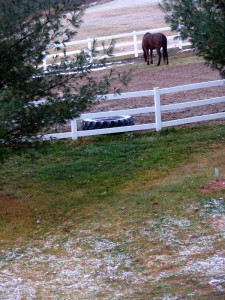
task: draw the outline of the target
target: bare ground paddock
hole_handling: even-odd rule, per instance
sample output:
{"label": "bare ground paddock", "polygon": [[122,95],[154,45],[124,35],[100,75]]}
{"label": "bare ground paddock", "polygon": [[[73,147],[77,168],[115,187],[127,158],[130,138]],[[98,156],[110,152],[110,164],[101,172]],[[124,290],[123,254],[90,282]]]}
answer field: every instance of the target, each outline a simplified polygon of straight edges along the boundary
{"label": "bare ground paddock", "polygon": [[[113,1],[107,1],[107,3],[103,3],[95,6],[92,6],[86,9],[83,19],[83,23],[81,27],[77,36],[77,39],[80,40],[88,38],[95,38],[101,36],[113,35],[123,33],[141,30],[158,28],[167,26],[164,20],[164,13],[160,10],[158,5],[159,1],[155,0],[142,0],[137,1],[125,0],[115,0]],[[103,0],[98,2],[104,2]]]}
{"label": "bare ground paddock", "polygon": [[[77,36],[77,40],[128,32],[158,28],[168,26],[164,20],[164,13],[159,9],[158,0],[146,0],[140,1],[118,0],[111,1],[105,0],[100,0],[98,5],[92,6],[86,9],[83,19],[83,23]],[[125,60],[126,65],[120,66],[114,66],[117,72],[121,72],[130,68],[132,69],[132,79],[128,86],[122,88],[122,92],[140,91],[150,89],[157,87],[161,88],[221,79],[216,71],[213,71],[203,63],[204,61],[196,57],[193,51],[185,52],[180,52],[176,49],[170,51],[169,56],[170,61],[169,66],[163,65],[157,68],[156,64],[147,67],[141,56],[136,59]],[[164,104],[209,98],[224,95],[225,87],[217,87],[215,88],[165,95],[161,98],[162,104]],[[147,97],[124,100],[120,100],[103,102],[92,107],[92,112],[149,106],[153,105],[153,97],[145,98]],[[164,113],[163,118],[165,120],[189,117],[203,114],[214,113],[224,108],[224,104],[188,109],[174,113]],[[134,116],[135,124],[139,124],[145,122],[153,122],[155,117],[153,115],[146,115]],[[103,71],[95,72],[96,78],[101,76],[107,71]]]}
{"label": "bare ground paddock", "polygon": [[[125,68],[132,68],[132,79],[127,87],[123,87],[123,92],[130,91],[135,91],[150,90],[156,87],[162,88],[188,84],[201,82],[221,79],[217,71],[212,71],[209,67],[205,65],[203,61],[195,56],[192,51],[187,52],[172,52],[170,58],[170,65],[168,66],[162,64],[159,68],[155,65],[149,66],[145,65],[142,58],[134,60],[133,64]],[[225,87],[215,87],[211,88],[170,94],[161,96],[161,103],[166,104],[182,102],[194,100],[210,98],[224,95],[225,91]],[[133,108],[151,106],[154,104],[153,97],[142,97],[123,100],[106,101],[94,106],[90,111],[98,111],[117,110],[127,108]],[[164,120],[172,119],[177,117],[181,118],[194,116],[197,112],[199,115],[209,113],[215,113],[220,109],[225,108],[224,104],[217,105],[219,104],[205,107],[187,109],[182,111],[171,113],[166,113],[164,116]],[[142,121],[149,121],[153,121],[152,117],[144,115],[142,116],[136,116],[135,119],[136,123],[142,123]],[[118,67],[116,71],[122,71],[124,67]]]}

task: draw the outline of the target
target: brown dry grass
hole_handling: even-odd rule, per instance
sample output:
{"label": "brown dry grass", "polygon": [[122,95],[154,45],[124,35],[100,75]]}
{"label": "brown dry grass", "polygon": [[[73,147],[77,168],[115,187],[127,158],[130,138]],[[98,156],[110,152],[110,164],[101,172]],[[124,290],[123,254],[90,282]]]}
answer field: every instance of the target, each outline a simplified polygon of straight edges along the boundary
{"label": "brown dry grass", "polygon": [[164,20],[164,13],[160,9],[157,4],[152,4],[151,2],[147,5],[137,7],[133,6],[131,2],[129,6],[122,9],[115,6],[109,11],[104,8],[102,4],[97,7],[91,7],[86,10],[83,19],[83,23],[80,28],[77,36],[75,40],[80,40],[90,38],[95,38],[101,36],[113,35],[117,34],[143,30],[152,29],[168,26]]}

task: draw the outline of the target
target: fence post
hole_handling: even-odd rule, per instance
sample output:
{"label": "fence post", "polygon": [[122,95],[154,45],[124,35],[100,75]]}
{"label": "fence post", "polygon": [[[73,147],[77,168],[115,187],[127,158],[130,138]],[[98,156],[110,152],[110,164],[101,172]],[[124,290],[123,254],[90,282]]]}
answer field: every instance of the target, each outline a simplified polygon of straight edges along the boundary
{"label": "fence post", "polygon": [[177,32],[178,30],[178,33],[179,45],[178,45],[180,50],[184,49],[183,48],[182,40],[181,33],[180,33],[182,29],[184,26],[185,25],[179,24],[178,27]]}
{"label": "fence post", "polygon": [[135,31],[133,31],[133,36],[134,50],[135,57],[138,57],[138,47],[137,36],[137,32]]}
{"label": "fence post", "polygon": [[77,133],[77,119],[73,119],[72,121],[71,119],[71,127],[72,139],[75,140],[78,138]]}
{"label": "fence post", "polygon": [[157,87],[155,87],[154,90],[154,95],[155,111],[155,117],[156,131],[160,131],[162,128],[161,112],[160,95],[160,89]]}
{"label": "fence post", "polygon": [[179,38],[178,46],[181,51],[183,48],[182,42],[182,38],[180,32],[178,32],[178,40]]}
{"label": "fence post", "polygon": [[92,55],[92,41],[94,41],[90,38],[88,38],[87,40],[88,46],[88,50],[89,54],[90,58],[89,56],[90,62],[90,64],[93,60]]}
{"label": "fence post", "polygon": [[44,50],[42,53],[44,57],[42,61],[42,65],[45,72],[47,68],[46,52]]}

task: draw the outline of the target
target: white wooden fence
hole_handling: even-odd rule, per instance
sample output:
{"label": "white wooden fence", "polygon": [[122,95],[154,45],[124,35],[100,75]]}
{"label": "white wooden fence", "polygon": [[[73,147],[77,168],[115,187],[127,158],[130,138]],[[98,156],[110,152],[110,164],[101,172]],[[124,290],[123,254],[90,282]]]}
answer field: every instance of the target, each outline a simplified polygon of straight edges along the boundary
{"label": "white wooden fence", "polygon": [[[64,56],[65,54],[63,50],[66,50],[66,54],[68,57],[74,55],[79,54],[81,50],[86,49],[87,51],[91,51],[94,39],[98,43],[100,43],[115,40],[116,42],[113,57],[119,57],[131,55],[134,55],[134,57],[138,57],[139,53],[143,52],[141,47],[142,39],[143,35],[147,32],[155,33],[156,32],[161,32],[167,35],[168,43],[168,48],[177,48],[181,49],[185,46],[191,44],[187,41],[182,41],[178,33],[171,33],[171,27],[164,27],[160,28],[141,31],[135,31],[128,33],[120,34],[109,36],[105,36],[94,38],[89,38],[85,40],[67,42],[67,43],[55,46],[53,46],[49,51],[53,53],[47,55],[43,61],[43,68],[46,69],[48,65],[50,65],[53,58],[57,57],[59,58]],[[104,50],[103,49],[102,45],[95,48],[98,51]],[[57,47],[61,47],[63,49],[59,52],[56,52]]]}
{"label": "white wooden fence", "polygon": [[[69,132],[48,134],[43,136],[43,139],[47,140],[52,138],[57,139],[69,138],[76,139],[79,137],[115,133],[133,131],[147,130],[154,129],[159,131],[163,128],[185,124],[220,119],[225,118],[225,111],[213,114],[209,114],[180,119],[166,121],[162,121],[161,113],[167,111],[173,111],[188,108],[225,102],[225,96],[212,98],[201,100],[190,101],[179,103],[165,105],[161,105],[160,100],[161,95],[185,91],[225,85],[225,80],[219,80],[215,81],[212,81],[187,85],[171,87],[162,89],[157,87],[152,90],[148,90],[136,92],[123,93],[119,95],[107,94],[105,101],[120,99],[125,99],[141,97],[154,97],[154,106],[144,107],[140,108],[92,113],[82,114],[79,119],[75,119],[71,121],[71,131]],[[79,130],[77,125],[79,120],[98,118],[105,117],[127,115],[145,114],[146,113],[155,113],[155,122],[144,124],[103,129],[87,130]]]}

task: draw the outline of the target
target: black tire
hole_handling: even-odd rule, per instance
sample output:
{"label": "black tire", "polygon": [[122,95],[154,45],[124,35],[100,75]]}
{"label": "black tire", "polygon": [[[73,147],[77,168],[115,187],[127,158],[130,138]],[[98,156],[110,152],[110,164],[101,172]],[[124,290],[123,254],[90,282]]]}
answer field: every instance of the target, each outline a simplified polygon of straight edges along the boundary
{"label": "black tire", "polygon": [[129,126],[134,125],[134,122],[131,116],[127,115],[122,115],[124,116],[117,116],[107,117],[88,119],[84,119],[82,123],[82,129],[84,130],[88,130],[101,129],[115,127]]}

